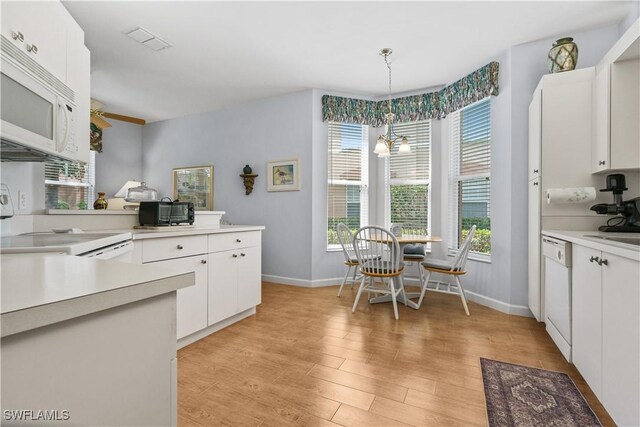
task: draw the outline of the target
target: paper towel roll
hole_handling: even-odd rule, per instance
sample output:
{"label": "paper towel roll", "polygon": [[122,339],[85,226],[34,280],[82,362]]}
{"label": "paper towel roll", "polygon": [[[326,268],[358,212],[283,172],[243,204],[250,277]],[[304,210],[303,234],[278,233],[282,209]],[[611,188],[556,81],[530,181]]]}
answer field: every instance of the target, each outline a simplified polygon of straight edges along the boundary
{"label": "paper towel roll", "polygon": [[547,191],[547,204],[558,203],[586,203],[595,201],[596,197],[596,191],[594,187],[579,187],[575,188],[549,188]]}

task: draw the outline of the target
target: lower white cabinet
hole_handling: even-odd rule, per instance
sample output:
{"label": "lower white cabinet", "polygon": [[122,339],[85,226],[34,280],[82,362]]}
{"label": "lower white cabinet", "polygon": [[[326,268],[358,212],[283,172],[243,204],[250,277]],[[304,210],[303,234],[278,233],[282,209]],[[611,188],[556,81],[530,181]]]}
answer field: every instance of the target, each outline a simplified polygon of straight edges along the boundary
{"label": "lower white cabinet", "polygon": [[207,309],[208,287],[207,254],[203,255],[193,256],[154,262],[148,264],[180,270],[191,270],[195,272],[195,285],[190,287],[177,290],[177,338],[179,339],[207,327]]}
{"label": "lower white cabinet", "polygon": [[207,235],[195,235],[159,238],[146,238],[135,242],[134,252],[138,262],[183,271],[195,271],[195,285],[177,291],[177,338],[180,339],[206,329],[215,324],[261,304],[261,233],[257,231],[243,231],[230,233],[213,233]]}
{"label": "lower white cabinet", "polygon": [[232,250],[228,250],[209,254],[209,306],[208,318],[211,325],[257,305],[261,303],[261,261],[260,248],[256,246]]}
{"label": "lower white cabinet", "polygon": [[577,245],[573,246],[573,295],[572,300],[573,318],[572,329],[573,339],[572,358],[576,367],[617,424],[622,425],[640,425],[640,263],[630,259]]}

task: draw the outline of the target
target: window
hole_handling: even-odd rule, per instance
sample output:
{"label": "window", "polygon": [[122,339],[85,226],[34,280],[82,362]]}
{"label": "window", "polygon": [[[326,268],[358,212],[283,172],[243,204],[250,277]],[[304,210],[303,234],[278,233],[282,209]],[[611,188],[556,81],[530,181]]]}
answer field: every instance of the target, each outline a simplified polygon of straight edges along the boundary
{"label": "window", "polygon": [[53,161],[45,163],[45,207],[48,209],[79,209],[83,210],[91,208],[94,196],[95,174],[95,151],[90,151],[90,158],[88,163],[80,162],[75,162]]}
{"label": "window", "polygon": [[363,125],[328,122],[328,177],[327,196],[328,212],[327,249],[340,249],[336,231],[337,223],[343,222],[354,232],[362,226],[368,224],[368,166],[369,156],[368,127]]}
{"label": "window", "polygon": [[476,225],[477,229],[471,248],[473,252],[490,255],[491,249],[490,198],[491,138],[490,97],[451,114],[449,186],[450,237],[449,246],[450,250],[456,250],[464,239],[472,225]]}
{"label": "window", "polygon": [[386,211],[385,216],[387,224],[396,223],[402,224],[404,230],[411,234],[428,234],[430,223],[429,198],[431,143],[430,120],[415,122],[403,123],[394,125],[394,133],[407,137],[412,151],[407,154],[398,154],[399,144],[394,145],[388,158],[387,163],[385,202]]}

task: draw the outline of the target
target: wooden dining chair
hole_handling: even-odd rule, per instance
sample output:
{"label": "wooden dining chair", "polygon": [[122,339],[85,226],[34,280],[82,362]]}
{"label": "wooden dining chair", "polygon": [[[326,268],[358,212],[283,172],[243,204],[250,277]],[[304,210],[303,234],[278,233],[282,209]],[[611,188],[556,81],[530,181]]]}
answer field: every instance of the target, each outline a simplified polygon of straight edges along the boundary
{"label": "wooden dining chair", "polygon": [[[421,264],[426,272],[422,285],[421,293],[417,306],[420,307],[424,298],[426,291],[436,292],[459,295],[462,301],[467,316],[470,315],[464,290],[459,277],[467,273],[464,269],[471,247],[471,243],[477,227],[473,225],[453,260],[428,259]],[[439,273],[452,276],[454,283],[437,281],[431,281],[430,277],[432,273]]]}
{"label": "wooden dining chair", "polygon": [[349,228],[343,223],[339,223],[336,228],[338,240],[342,248],[345,259],[344,264],[348,267],[337,294],[338,298],[340,296],[345,284],[350,284],[353,288],[353,284],[359,282],[361,278],[358,274],[358,269],[359,263],[354,249],[353,240],[353,234]]}
{"label": "wooden dining chair", "polygon": [[354,238],[354,249],[360,265],[359,269],[362,275],[361,281],[352,310],[354,313],[363,292],[390,295],[393,306],[395,319],[398,320],[397,297],[401,293],[407,305],[406,298],[404,291],[402,276],[404,265],[401,261],[401,254],[399,244],[395,236],[389,231],[383,228],[375,226],[364,226],[357,231]]}

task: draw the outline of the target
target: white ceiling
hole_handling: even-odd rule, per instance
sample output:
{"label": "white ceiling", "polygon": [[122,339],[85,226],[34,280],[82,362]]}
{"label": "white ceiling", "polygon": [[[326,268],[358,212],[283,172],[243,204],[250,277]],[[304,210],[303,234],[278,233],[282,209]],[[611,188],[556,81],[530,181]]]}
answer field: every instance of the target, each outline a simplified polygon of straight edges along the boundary
{"label": "white ceiling", "polygon": [[[104,102],[108,111],[143,118],[150,122],[231,106],[253,100],[310,88],[377,96],[385,95],[387,88],[387,70],[378,52],[381,47],[393,47],[393,92],[398,93],[450,83],[483,65],[510,46],[544,38],[563,35],[618,22],[631,10],[632,2],[390,2],[260,2],[112,1],[100,2],[64,1],[65,6],[85,31],[86,44],[92,53],[92,96]],[[128,38],[124,33],[140,25],[172,44],[171,48],[156,52]]]}

